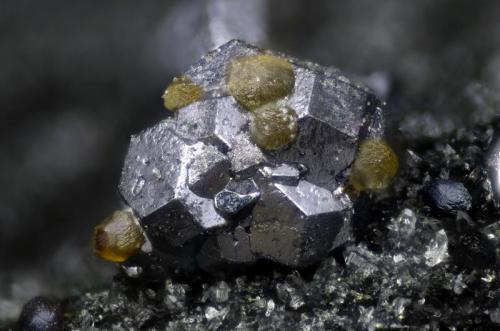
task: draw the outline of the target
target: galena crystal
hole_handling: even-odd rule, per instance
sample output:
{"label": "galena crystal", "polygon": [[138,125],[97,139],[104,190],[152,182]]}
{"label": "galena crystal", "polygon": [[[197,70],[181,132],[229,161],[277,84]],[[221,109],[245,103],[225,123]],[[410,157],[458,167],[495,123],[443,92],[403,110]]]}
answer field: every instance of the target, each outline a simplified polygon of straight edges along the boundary
{"label": "galena crystal", "polygon": [[127,263],[128,267],[153,263],[163,270],[196,266],[211,273],[252,264],[261,259],[271,260],[292,267],[304,267],[319,261],[351,238],[352,200],[343,192],[348,183],[349,168],[354,164],[352,183],[357,190],[385,188],[397,170],[397,158],[383,141],[383,118],[380,103],[370,91],[353,83],[337,70],[265,51],[241,41],[234,40],[222,45],[195,64],[167,90],[168,108],[178,110],[158,124],[132,137],[122,173],[119,190],[126,204],[134,211],[153,248],[150,252],[142,251]]}

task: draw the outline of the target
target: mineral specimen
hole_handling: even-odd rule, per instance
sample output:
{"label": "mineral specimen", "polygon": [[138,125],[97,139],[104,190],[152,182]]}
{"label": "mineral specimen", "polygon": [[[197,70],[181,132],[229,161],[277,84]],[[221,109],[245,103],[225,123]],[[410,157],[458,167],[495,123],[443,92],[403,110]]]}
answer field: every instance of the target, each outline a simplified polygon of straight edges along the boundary
{"label": "mineral specimen", "polygon": [[184,76],[174,78],[173,82],[168,86],[163,96],[165,108],[174,111],[200,99],[202,95],[202,91],[200,87],[195,84],[186,77]]}
{"label": "mineral specimen", "polygon": [[[263,197],[230,218],[244,225],[227,228],[191,251],[189,246],[170,248],[186,260],[198,252],[196,260],[208,269],[226,276],[224,282],[210,277],[202,278],[200,285],[185,279],[171,279],[172,275],[164,276],[155,289],[122,276],[114,278],[112,289],[84,293],[75,299],[65,319],[69,329],[89,329],[93,327],[102,329],[223,330],[420,330],[498,330],[500,323],[500,285],[496,253],[500,253],[500,224],[487,166],[484,159],[493,137],[491,127],[479,127],[460,131],[431,147],[407,150],[407,159],[391,190],[367,201],[372,192],[362,192],[356,196],[357,208],[352,223],[363,217],[366,234],[354,233],[355,239],[320,262],[317,267],[297,271],[284,268],[270,268],[268,263],[261,263],[254,272],[241,272],[233,277],[227,276],[226,270],[242,270],[262,257],[254,254],[251,241],[254,212],[265,209],[267,191],[262,183],[269,185],[288,208],[296,208],[300,214],[311,213],[318,206],[304,206],[294,198],[294,192],[308,174],[303,164],[281,162],[260,167],[252,178],[231,180],[224,189],[244,195],[260,191]],[[449,180],[451,175],[472,189],[473,206],[466,212],[434,213],[421,198],[422,188],[436,181]],[[283,235],[276,238],[278,244],[285,242]],[[275,217],[279,208],[271,211]],[[297,222],[297,217],[285,223]],[[288,256],[275,254],[281,259]]]}
{"label": "mineral specimen", "polygon": [[396,155],[387,144],[380,140],[368,140],[361,143],[352,168],[352,172],[350,177],[349,182],[356,191],[371,190],[378,190],[386,188],[396,173],[398,168],[398,161]]}
{"label": "mineral specimen", "polygon": [[231,191],[225,190],[218,193],[214,198],[214,203],[216,208],[220,211],[224,213],[233,214],[237,213],[252,202],[257,198],[258,198],[259,194],[247,195],[242,195]]}
{"label": "mineral specimen", "polygon": [[268,103],[287,96],[293,91],[295,77],[292,65],[285,59],[278,56],[267,54],[259,54],[235,58],[229,65],[227,80],[227,90],[242,106],[248,110],[253,110]]}
{"label": "mineral specimen", "polygon": [[41,297],[35,297],[25,304],[18,321],[18,329],[24,331],[57,331],[63,329],[63,317],[62,312],[58,304],[55,303],[48,299]]}
{"label": "mineral specimen", "polygon": [[281,149],[287,146],[296,138],[297,132],[297,116],[294,110],[285,105],[284,102],[270,102],[254,110],[254,111],[251,117],[250,130],[253,141],[264,150],[272,151]]}
{"label": "mineral specimen", "polygon": [[491,145],[488,155],[487,162],[490,181],[492,188],[493,193],[498,205],[500,202],[500,137],[497,132],[495,139]]}
{"label": "mineral specimen", "polygon": [[495,268],[496,260],[495,244],[483,234],[477,230],[469,229],[458,234],[450,248],[451,255],[455,257],[455,260],[458,265],[473,268]]}
{"label": "mineral specimen", "polygon": [[99,225],[95,228],[93,238],[92,237],[94,252],[101,257],[108,260],[118,262],[122,262],[126,260],[137,252],[145,242],[145,238],[141,229],[134,216],[128,211],[115,211],[113,215],[107,218]]}
{"label": "mineral specimen", "polygon": [[250,229],[250,244],[253,251],[266,258],[291,266],[298,267],[311,264],[326,256],[333,248],[345,242],[344,238],[337,243],[335,239],[342,231],[344,227],[349,227],[350,214],[350,204],[340,196],[333,193],[326,189],[318,187],[306,181],[300,181],[297,186],[292,186],[274,183],[268,184],[262,188],[263,192],[252,213],[252,225]]}
{"label": "mineral specimen", "polygon": [[[367,90],[351,82],[336,70],[265,51],[240,41],[230,41],[204,57],[168,88],[165,97],[166,107],[178,110],[170,117],[132,137],[122,173],[119,189],[126,204],[134,211],[152,246],[151,252],[127,261],[127,270],[146,270],[149,264],[171,264],[156,269],[169,269],[173,265],[183,268],[184,262],[193,259],[199,268],[214,274],[231,267],[251,264],[263,258],[293,267],[304,267],[318,262],[351,238],[352,201],[343,191],[347,181],[348,168],[354,163],[355,180],[351,179],[358,190],[386,187],[397,170],[397,160],[391,149],[381,141],[383,133],[383,119],[379,101]],[[99,254],[106,259],[120,260],[105,254]]]}
{"label": "mineral specimen", "polygon": [[294,186],[297,185],[300,178],[305,171],[305,166],[300,165],[296,166],[293,166],[289,164],[282,164],[275,167],[264,167],[260,170],[263,175],[268,178],[272,179],[273,181]]}
{"label": "mineral specimen", "polygon": [[453,213],[459,210],[466,211],[470,209],[471,207],[472,198],[468,191],[462,183],[450,180],[438,180],[433,182],[424,189],[424,199],[435,211],[449,213]]}

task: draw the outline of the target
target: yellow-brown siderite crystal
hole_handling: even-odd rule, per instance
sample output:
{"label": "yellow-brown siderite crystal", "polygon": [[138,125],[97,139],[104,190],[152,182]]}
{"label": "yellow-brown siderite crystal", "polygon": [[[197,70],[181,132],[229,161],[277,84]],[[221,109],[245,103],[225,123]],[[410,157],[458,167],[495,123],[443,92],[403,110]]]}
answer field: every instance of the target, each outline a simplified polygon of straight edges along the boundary
{"label": "yellow-brown siderite crystal", "polygon": [[396,155],[392,149],[382,140],[366,140],[361,143],[358,151],[356,155],[349,179],[349,184],[354,190],[358,192],[366,190],[382,190],[389,186],[390,182],[396,174],[398,169],[398,160]]}
{"label": "yellow-brown siderite crystal", "polygon": [[185,106],[197,101],[200,100],[203,94],[201,87],[192,82],[188,77],[184,76],[180,76],[173,79],[172,83],[168,86],[164,93],[162,97],[164,101],[164,106],[169,110],[174,111]]}
{"label": "yellow-brown siderite crystal", "polygon": [[254,110],[251,115],[250,130],[251,136],[254,142],[260,147],[265,150],[272,151],[282,149],[289,145],[296,137],[298,128],[297,121],[297,116],[294,110],[286,106],[285,101],[281,100],[280,101],[268,103]]}
{"label": "yellow-brown siderite crystal", "polygon": [[232,96],[246,109],[251,111],[265,104],[287,96],[293,91],[295,80],[293,69],[291,64],[286,60],[276,56],[265,54],[251,55],[237,58],[230,63],[228,69],[226,83],[228,93]]}
{"label": "yellow-brown siderite crystal", "polygon": [[134,215],[128,211],[115,211],[112,215],[104,219],[102,223],[95,227],[92,239],[92,245],[94,253],[105,260],[116,262],[124,262],[138,251],[145,242],[145,237],[140,226],[136,222]]}

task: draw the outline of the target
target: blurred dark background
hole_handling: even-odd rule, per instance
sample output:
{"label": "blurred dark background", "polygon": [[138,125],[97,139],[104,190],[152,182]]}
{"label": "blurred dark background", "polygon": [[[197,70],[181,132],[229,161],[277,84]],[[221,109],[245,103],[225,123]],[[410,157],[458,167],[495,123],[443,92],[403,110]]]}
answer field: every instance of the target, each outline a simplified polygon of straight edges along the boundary
{"label": "blurred dark background", "polygon": [[372,1],[226,0],[142,1],[40,1],[2,0],[0,7],[0,320],[16,317],[22,303],[34,295],[47,294],[59,297],[79,293],[82,289],[103,286],[115,272],[115,267],[92,257],[88,243],[93,226],[121,204],[116,189],[129,136],[166,116],[160,96],[170,80],[209,49],[232,38],[245,39],[275,50],[343,69],[347,74],[368,84],[387,102],[391,142],[401,148],[441,137],[457,127],[490,122],[496,114],[500,84],[500,3],[496,1],[397,0],[380,2]]}

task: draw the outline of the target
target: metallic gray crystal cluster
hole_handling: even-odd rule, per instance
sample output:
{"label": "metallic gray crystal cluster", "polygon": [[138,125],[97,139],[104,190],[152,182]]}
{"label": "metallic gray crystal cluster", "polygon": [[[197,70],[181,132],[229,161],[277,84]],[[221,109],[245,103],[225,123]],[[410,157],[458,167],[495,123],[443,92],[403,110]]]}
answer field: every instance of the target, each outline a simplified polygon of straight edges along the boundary
{"label": "metallic gray crystal cluster", "polygon": [[[358,143],[363,139],[379,137],[383,134],[383,119],[379,101],[368,90],[353,83],[336,70],[281,55],[292,64],[295,77],[295,89],[286,99],[286,104],[296,112],[298,119],[298,137],[288,148],[275,152],[267,152],[258,147],[251,139],[248,114],[226,90],[225,81],[227,64],[237,57],[268,52],[236,40],[227,43],[208,54],[186,72],[185,76],[201,87],[204,93],[202,99],[181,108],[175,114],[132,137],[123,169],[119,190],[126,203],[136,213],[154,249],[144,254],[163,256],[162,262],[165,266],[196,265],[209,272],[230,266],[249,265],[263,258],[293,267],[304,267],[317,262],[326,256],[335,248],[344,244],[351,236],[352,200],[341,190],[346,178],[346,170],[353,161]],[[140,257],[128,263],[131,267],[140,264]]]}
{"label": "metallic gray crystal cluster", "polygon": [[[247,272],[220,280],[205,276],[200,285],[188,280],[165,277],[155,286],[133,281],[126,277],[116,277],[110,289],[100,292],[87,292],[76,300],[66,323],[70,329],[89,329],[93,327],[105,329],[216,330],[467,330],[498,330],[500,323],[500,279],[498,274],[500,257],[500,226],[497,194],[492,186],[498,167],[498,137],[491,126],[460,131],[431,148],[407,150],[404,168],[393,184],[393,193],[366,201],[359,196],[352,219],[356,241],[345,244],[343,250],[322,260],[317,267],[298,270],[260,268],[260,273]],[[438,179],[437,183],[459,179],[472,192],[474,208],[464,211],[458,208],[452,213],[430,208],[421,196]],[[233,243],[246,235],[245,226],[238,226],[233,233],[220,234],[213,242],[228,248],[226,258],[252,258],[248,251],[237,250]],[[442,190],[449,200],[458,194],[453,190]],[[466,173],[462,178],[448,175]]]}

